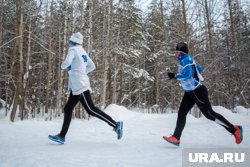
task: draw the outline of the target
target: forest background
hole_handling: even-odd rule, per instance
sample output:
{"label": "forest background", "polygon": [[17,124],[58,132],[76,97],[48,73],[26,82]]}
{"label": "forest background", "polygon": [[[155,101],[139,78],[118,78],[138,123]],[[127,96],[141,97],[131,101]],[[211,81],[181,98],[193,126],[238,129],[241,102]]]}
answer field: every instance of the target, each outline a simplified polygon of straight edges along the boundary
{"label": "forest background", "polygon": [[[168,108],[176,109],[179,105],[183,92],[177,80],[170,81],[167,76],[167,72],[172,71],[177,72],[177,62],[174,56],[173,49],[178,42],[183,41],[188,43],[190,52],[195,58],[197,62],[204,67],[204,84],[208,87],[210,100],[213,105],[220,105],[232,109],[237,106],[250,107],[250,2],[246,0],[157,0],[150,1],[118,0],[77,0],[73,1],[63,0],[0,0],[0,108],[5,108],[5,116],[10,116],[11,122],[18,118],[22,120],[40,117],[50,120],[61,115],[67,98],[68,73],[60,69],[60,65],[67,54],[69,36],[75,32],[81,32],[84,36],[84,47],[97,66],[96,70],[90,74],[90,78],[93,91],[92,97],[97,106],[103,109],[110,104],[116,104],[131,108],[136,108],[143,112],[155,113],[165,113]],[[74,116],[78,118],[90,118],[81,106],[77,105]],[[194,109],[193,114],[199,118],[200,112]]]}

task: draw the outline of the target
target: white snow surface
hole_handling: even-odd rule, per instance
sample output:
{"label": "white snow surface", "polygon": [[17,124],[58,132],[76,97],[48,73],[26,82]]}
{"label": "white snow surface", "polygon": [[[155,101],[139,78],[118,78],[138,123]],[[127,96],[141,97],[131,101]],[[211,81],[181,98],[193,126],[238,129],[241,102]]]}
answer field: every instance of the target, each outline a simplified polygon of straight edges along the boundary
{"label": "white snow surface", "polygon": [[222,107],[213,107],[216,112],[220,113],[232,123],[242,125],[244,132],[244,141],[239,145],[235,144],[235,140],[233,136],[226,131],[225,129],[214,122],[210,121],[203,117],[198,119],[188,114],[186,126],[182,135],[180,147],[172,145],[163,140],[162,136],[173,133],[176,123],[177,114],[148,114],[131,111],[122,106],[110,105],[104,111],[117,120],[124,120],[124,135],[121,140],[117,140],[116,135],[112,128],[107,124],[96,118],[85,120],[73,119],[64,145],[58,144],[48,139],[48,134],[56,134],[60,131],[63,121],[62,117],[51,121],[31,120],[11,122],[6,119],[0,119],[0,167],[169,167],[178,167],[182,166],[182,148],[216,148],[220,149],[227,148],[250,148],[250,114],[245,114],[250,110],[244,110],[244,114],[242,112],[234,113]]}

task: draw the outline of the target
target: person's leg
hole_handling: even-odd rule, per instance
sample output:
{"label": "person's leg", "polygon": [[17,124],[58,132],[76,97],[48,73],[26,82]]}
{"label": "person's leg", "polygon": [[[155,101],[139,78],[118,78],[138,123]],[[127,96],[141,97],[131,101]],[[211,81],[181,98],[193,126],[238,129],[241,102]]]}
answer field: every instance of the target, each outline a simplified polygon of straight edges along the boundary
{"label": "person's leg", "polygon": [[222,126],[228,131],[233,134],[236,130],[236,128],[226,119],[220,114],[217,113],[212,109],[211,104],[209,101],[207,88],[203,85],[202,86],[198,88],[194,91],[192,93],[192,97],[206,118],[216,122],[217,123]]}
{"label": "person's leg", "polygon": [[195,103],[192,98],[187,94],[189,93],[185,93],[182,99],[178,113],[176,127],[173,135],[176,139],[180,140],[181,135],[186,123],[186,118],[189,111],[193,106]]}
{"label": "person's leg", "polygon": [[93,103],[89,90],[87,91],[86,91],[81,94],[80,101],[81,103],[84,107],[88,113],[89,114],[98,118],[106,122],[111,126],[115,128],[116,128],[116,121],[115,121],[108,115],[95,106]]}
{"label": "person's leg", "polygon": [[61,131],[59,135],[60,136],[64,138],[65,137],[67,132],[69,128],[72,117],[72,113],[74,108],[78,102],[79,101],[79,97],[81,96],[77,95],[73,95],[72,92],[71,92],[69,97],[67,103],[64,108],[64,118],[63,125]]}

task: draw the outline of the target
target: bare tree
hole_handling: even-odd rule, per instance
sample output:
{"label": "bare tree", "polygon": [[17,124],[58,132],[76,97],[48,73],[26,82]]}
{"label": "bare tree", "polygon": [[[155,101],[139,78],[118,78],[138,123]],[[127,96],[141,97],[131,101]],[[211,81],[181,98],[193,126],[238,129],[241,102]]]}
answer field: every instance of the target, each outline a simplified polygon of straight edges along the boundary
{"label": "bare tree", "polygon": [[[45,113],[48,114],[46,119],[50,119],[52,118],[51,111],[50,114],[48,112],[51,100],[50,98],[51,84],[52,67],[52,53],[50,52],[48,54],[47,66],[48,64],[47,78],[46,91],[46,95],[45,100],[46,98],[45,109]],[[54,4],[54,0],[52,0],[50,6],[50,11],[49,24],[49,28],[48,45],[49,45],[48,47],[49,51],[53,50],[52,49],[52,45],[53,29],[52,24],[53,26],[53,20]]]}
{"label": "bare tree", "polygon": [[27,104],[28,98],[28,94],[29,76],[30,72],[31,56],[31,42],[32,24],[32,0],[30,0],[29,3],[29,10],[28,18],[29,16],[28,25],[28,42],[27,49],[26,60],[26,64],[25,62],[26,69],[23,81],[23,100],[22,98],[23,106],[23,110],[21,118],[21,120],[23,119],[27,119],[28,117],[29,111]]}
{"label": "bare tree", "polygon": [[19,67],[17,70],[17,66],[15,66],[16,70],[14,70],[19,72],[17,73],[15,73],[17,78],[15,95],[14,99],[13,106],[10,117],[10,120],[13,122],[15,118],[17,109],[19,105],[19,109],[22,113],[21,103],[20,103],[22,98],[23,88],[23,65],[23,27],[24,3],[23,5],[24,1],[22,0],[19,1],[16,1],[17,15],[17,30],[16,34],[20,37],[16,39],[16,45],[13,57],[17,57],[19,61]]}

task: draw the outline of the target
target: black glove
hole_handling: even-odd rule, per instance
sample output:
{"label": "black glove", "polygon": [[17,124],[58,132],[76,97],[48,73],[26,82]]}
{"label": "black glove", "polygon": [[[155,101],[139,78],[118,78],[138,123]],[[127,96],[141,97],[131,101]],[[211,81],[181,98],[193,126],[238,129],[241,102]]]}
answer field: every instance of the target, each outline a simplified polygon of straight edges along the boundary
{"label": "black glove", "polygon": [[175,79],[176,78],[176,74],[172,72],[168,72],[168,75],[170,79]]}

